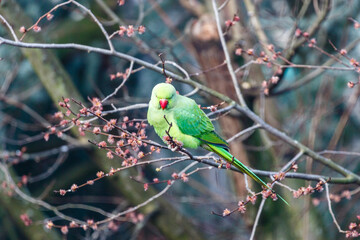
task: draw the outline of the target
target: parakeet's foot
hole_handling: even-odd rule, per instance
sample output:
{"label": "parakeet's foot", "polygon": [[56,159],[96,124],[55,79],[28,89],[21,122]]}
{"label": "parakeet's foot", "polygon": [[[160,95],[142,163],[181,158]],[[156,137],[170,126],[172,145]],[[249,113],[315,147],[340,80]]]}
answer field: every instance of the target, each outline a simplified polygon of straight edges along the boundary
{"label": "parakeet's foot", "polygon": [[176,151],[180,151],[180,147],[176,145],[174,147],[172,144],[168,144],[168,147],[171,151],[175,152]]}

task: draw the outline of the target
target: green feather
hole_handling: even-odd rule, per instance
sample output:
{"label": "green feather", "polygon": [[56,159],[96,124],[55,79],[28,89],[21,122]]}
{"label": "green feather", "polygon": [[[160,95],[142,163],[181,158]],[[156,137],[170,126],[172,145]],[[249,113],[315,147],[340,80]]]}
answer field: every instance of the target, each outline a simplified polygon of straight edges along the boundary
{"label": "green feather", "polygon": [[[273,189],[271,188],[261,179],[254,173],[242,163],[237,159],[229,152],[225,149],[210,144],[206,145],[215,153],[223,158],[232,165],[233,165],[239,169],[241,171],[249,176],[257,182],[259,183],[267,189],[271,190],[273,193]],[[288,205],[289,205],[281,196],[277,194],[278,199],[279,198]]]}
{"label": "green feather", "polygon": [[229,146],[227,142],[219,136],[216,132],[212,131],[212,132],[205,133],[200,136],[195,136],[198,138],[204,142],[204,143],[209,144],[220,147],[225,149],[229,149]]}

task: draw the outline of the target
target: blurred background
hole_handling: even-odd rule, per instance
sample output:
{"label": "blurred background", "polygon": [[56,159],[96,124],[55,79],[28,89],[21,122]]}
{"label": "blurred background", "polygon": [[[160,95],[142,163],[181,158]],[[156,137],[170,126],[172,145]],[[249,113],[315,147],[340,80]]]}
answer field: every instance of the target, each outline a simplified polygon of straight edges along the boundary
{"label": "blurred background", "polygon": [[[90,107],[89,97],[102,99],[113,92],[123,81],[119,78],[112,79],[111,75],[125,72],[131,62],[117,57],[72,49],[27,49],[1,44],[0,52],[0,159],[16,185],[26,196],[19,196],[3,170],[0,174],[0,239],[249,239],[260,200],[254,205],[249,204],[244,215],[237,212],[224,218],[211,212],[222,214],[224,209],[234,209],[247,195],[243,174],[215,168],[198,172],[190,176],[187,182],[177,181],[165,194],[131,214],[92,229],[73,228],[65,236],[60,228],[46,229],[46,222],[51,221],[58,226],[68,226],[68,222],[40,204],[37,199],[56,207],[64,214],[83,221],[99,221],[107,217],[105,213],[117,213],[138,205],[162,190],[167,183],[150,185],[146,192],[141,182],[152,182],[154,178],[167,180],[193,162],[187,161],[166,167],[160,172],[156,171],[163,163],[134,167],[62,196],[53,192],[60,189],[69,189],[74,183],[79,185],[95,178],[98,171],[108,172],[111,167],[121,167],[122,159],[106,157],[106,152],[87,142],[88,139],[98,142],[104,140],[102,136],[89,133],[80,138],[75,126],[63,139],[51,134],[49,141],[43,140],[49,126],[59,123],[52,117],[59,109],[58,103],[64,97],[73,98]],[[237,76],[249,107],[272,125],[315,151],[330,150],[357,152],[360,146],[359,130],[360,118],[358,99],[360,91],[357,85],[349,89],[348,82],[358,83],[358,71],[351,67],[351,58],[359,59],[359,31],[356,20],[360,20],[360,2],[355,0],[238,0],[220,1],[216,5],[225,4],[220,13],[220,21]],[[130,36],[113,36],[112,42],[117,51],[160,66],[159,54],[185,69],[192,79],[237,100],[234,88],[224,61],[225,57],[220,42],[211,1],[189,0],[127,0],[123,1],[107,0],[78,1],[95,15],[110,35],[122,26],[146,26],[146,33]],[[341,239],[346,237],[334,226],[324,193],[315,193],[295,199],[287,189],[275,187],[290,204],[290,208],[278,201],[266,201],[254,239]],[[81,8],[68,3],[40,21],[41,32],[29,31],[22,42],[53,43],[75,43],[107,49],[108,43],[96,23]],[[297,154],[296,149],[258,129],[251,135],[231,142],[232,153],[245,163],[256,169],[277,171]],[[116,95],[104,104],[104,110],[112,110],[111,103],[118,108],[148,102],[154,85],[165,80],[164,74],[145,68],[133,73]],[[0,4],[0,14],[10,23],[19,38],[21,26],[28,28],[55,6],[65,1],[50,0],[46,1],[2,0]],[[342,229],[347,230],[350,223],[355,222],[359,207],[358,185],[333,184],[330,188],[333,210]],[[252,121],[236,112],[212,116],[219,133],[226,139],[252,125]],[[281,68],[253,63],[271,43],[284,59],[298,65],[310,65],[314,67]],[[318,174],[336,177],[337,173],[306,157],[298,159],[299,172]],[[337,163],[355,173],[359,172],[359,155],[338,155],[326,155]],[[146,120],[147,107],[111,114],[106,118]],[[222,101],[199,90],[191,97],[204,107],[217,104]],[[144,161],[162,157],[179,157],[179,153],[164,150],[147,156],[139,161]],[[316,41],[317,50],[302,38],[296,38],[296,29],[309,32]],[[316,183],[297,179],[286,179],[282,182],[294,189]],[[344,56],[339,62],[320,50],[336,55],[336,51],[329,41],[338,49],[347,49],[348,60]],[[172,82],[181,94],[191,93],[194,87],[177,81]],[[268,95],[264,95],[263,86],[274,75],[279,77],[278,83],[270,86]],[[163,144],[149,125],[146,129],[147,138]],[[1,24],[0,36],[12,40],[6,25]],[[229,29],[224,21],[232,20],[235,14],[240,18]],[[253,50],[254,54],[236,54],[236,49]],[[167,68],[183,76],[176,66],[169,64]],[[253,191],[260,191],[260,186],[249,183]],[[196,155],[206,155],[206,151],[191,151]],[[280,58],[278,63],[285,66],[289,63]],[[192,169],[207,166],[198,162]],[[264,35],[259,34],[257,23],[261,28]],[[133,70],[142,67],[135,63]]]}

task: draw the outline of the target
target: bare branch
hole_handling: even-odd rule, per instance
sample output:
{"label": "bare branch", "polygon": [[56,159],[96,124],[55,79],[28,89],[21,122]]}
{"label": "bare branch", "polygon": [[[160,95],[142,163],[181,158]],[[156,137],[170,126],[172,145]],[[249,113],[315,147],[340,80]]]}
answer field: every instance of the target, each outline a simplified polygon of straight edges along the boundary
{"label": "bare branch", "polygon": [[246,103],[241,92],[241,90],[234,71],[232,66],[232,62],[231,61],[223,34],[220,22],[220,18],[218,9],[216,5],[216,1],[212,0],[212,4],[216,22],[217,26],[217,28],[220,40],[223,50],[225,56],[226,62],[228,69],[230,75],[239,101],[241,106],[246,106]]}

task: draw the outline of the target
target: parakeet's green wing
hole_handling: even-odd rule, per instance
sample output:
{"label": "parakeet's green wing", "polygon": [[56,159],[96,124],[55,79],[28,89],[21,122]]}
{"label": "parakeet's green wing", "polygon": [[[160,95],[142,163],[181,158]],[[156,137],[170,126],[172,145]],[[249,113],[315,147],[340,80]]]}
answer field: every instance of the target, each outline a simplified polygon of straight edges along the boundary
{"label": "parakeet's green wing", "polygon": [[178,104],[176,111],[174,111],[174,117],[178,126],[182,133],[195,137],[207,143],[215,145],[227,149],[229,148],[228,143],[219,136],[214,132],[214,127],[209,118],[205,114],[192,99],[183,98],[181,104]]}
{"label": "parakeet's green wing", "polygon": [[[173,114],[176,124],[182,133],[192,136],[199,139],[206,145],[207,145],[206,149],[214,152],[225,159],[229,163],[234,165],[243,172],[247,174],[266,188],[272,191],[272,190],[268,185],[249,169],[237,159],[232,156],[228,151],[229,147],[228,143],[224,140],[214,131],[214,127],[209,118],[205,114],[192,99],[187,98],[181,96],[177,103],[176,110],[174,108]],[[289,204],[279,195],[277,196],[287,204]]]}

